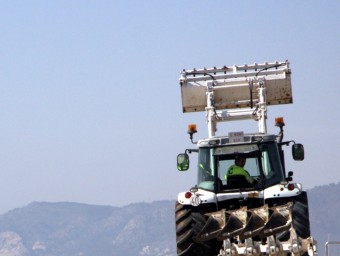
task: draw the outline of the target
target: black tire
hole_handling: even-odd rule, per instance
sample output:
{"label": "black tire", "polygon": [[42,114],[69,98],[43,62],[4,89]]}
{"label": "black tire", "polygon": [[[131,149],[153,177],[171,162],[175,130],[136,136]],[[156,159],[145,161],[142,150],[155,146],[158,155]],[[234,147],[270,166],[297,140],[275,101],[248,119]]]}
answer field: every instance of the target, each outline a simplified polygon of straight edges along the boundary
{"label": "black tire", "polygon": [[310,225],[309,218],[308,201],[307,194],[304,190],[300,195],[296,197],[293,207],[292,211],[293,223],[293,227],[294,227],[296,231],[298,236],[305,239],[306,238],[310,237]]}
{"label": "black tire", "polygon": [[[304,239],[310,237],[310,225],[309,218],[308,201],[307,194],[304,190],[299,196],[295,197],[293,201],[292,216],[292,224],[294,229],[296,230],[297,236]],[[290,233],[288,230],[277,235],[277,239],[281,241],[287,241],[290,237]]]}
{"label": "black tire", "polygon": [[219,251],[219,247],[216,240],[213,240],[202,243],[195,242],[195,237],[202,229],[205,224],[206,220],[203,214],[193,211],[192,207],[182,205],[176,202],[176,210],[175,214],[176,220],[176,231],[177,253],[178,256],[216,256]]}

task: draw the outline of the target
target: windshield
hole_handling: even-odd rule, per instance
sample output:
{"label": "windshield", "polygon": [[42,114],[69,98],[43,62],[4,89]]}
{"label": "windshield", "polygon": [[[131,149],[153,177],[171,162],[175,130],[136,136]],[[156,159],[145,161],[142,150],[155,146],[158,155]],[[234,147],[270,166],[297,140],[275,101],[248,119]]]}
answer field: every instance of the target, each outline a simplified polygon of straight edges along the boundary
{"label": "windshield", "polygon": [[198,186],[201,188],[212,191],[245,188],[243,189],[258,187],[268,187],[279,183],[285,179],[279,157],[278,149],[275,142],[262,144],[236,145],[214,148],[200,148],[199,152],[198,167]]}

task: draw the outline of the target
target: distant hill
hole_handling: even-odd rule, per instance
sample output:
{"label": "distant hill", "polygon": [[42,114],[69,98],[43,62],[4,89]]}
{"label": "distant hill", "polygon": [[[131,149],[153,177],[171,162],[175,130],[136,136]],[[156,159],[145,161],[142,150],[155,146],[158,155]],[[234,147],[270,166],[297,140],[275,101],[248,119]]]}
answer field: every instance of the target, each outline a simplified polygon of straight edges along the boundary
{"label": "distant hill", "polygon": [[0,256],[14,256],[75,256],[79,255],[90,256],[106,256],[141,255],[174,256],[175,247],[174,220],[174,202],[166,201],[162,202],[132,204],[125,207],[98,206],[75,203],[57,203],[35,202],[25,207],[13,210],[0,216]]}
{"label": "distant hill", "polygon": [[322,255],[324,251],[324,247],[325,243],[329,240],[336,241],[340,241],[340,220],[339,216],[340,206],[340,183],[321,186],[319,186],[307,191],[308,192],[310,217],[312,235],[318,240],[318,244],[319,254]]}
{"label": "distant hill", "polygon": [[[25,207],[12,210],[0,216],[0,256],[114,256],[176,256],[176,250],[174,215],[174,201],[160,201],[151,203],[139,203],[128,205],[124,207],[100,206],[62,202],[58,203],[36,202],[30,204]],[[340,208],[340,184],[332,184],[314,188],[308,191],[310,208],[310,214],[312,234],[319,241],[319,254],[323,253],[324,245],[328,238],[340,241],[340,219],[337,215]]]}

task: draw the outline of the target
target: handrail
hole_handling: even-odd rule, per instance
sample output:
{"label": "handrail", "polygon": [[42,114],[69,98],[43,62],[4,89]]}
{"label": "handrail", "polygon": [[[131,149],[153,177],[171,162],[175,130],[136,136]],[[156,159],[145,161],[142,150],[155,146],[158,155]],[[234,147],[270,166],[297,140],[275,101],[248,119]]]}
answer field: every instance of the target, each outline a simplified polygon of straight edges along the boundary
{"label": "handrail", "polygon": [[327,241],[325,244],[325,256],[329,256],[329,245],[334,244],[339,244],[340,246],[340,241]]}

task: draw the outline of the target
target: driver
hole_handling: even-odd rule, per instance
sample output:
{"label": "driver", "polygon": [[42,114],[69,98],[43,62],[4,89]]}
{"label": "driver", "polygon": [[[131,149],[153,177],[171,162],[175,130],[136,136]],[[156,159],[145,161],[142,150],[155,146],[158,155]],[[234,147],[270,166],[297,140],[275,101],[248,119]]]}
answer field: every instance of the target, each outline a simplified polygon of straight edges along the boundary
{"label": "driver", "polygon": [[235,175],[241,175],[245,177],[248,183],[253,184],[254,180],[250,175],[244,168],[246,162],[246,158],[244,157],[238,157],[238,155],[235,159],[235,164],[229,167],[228,172],[227,170],[226,177],[224,178],[228,179],[228,177]]}

